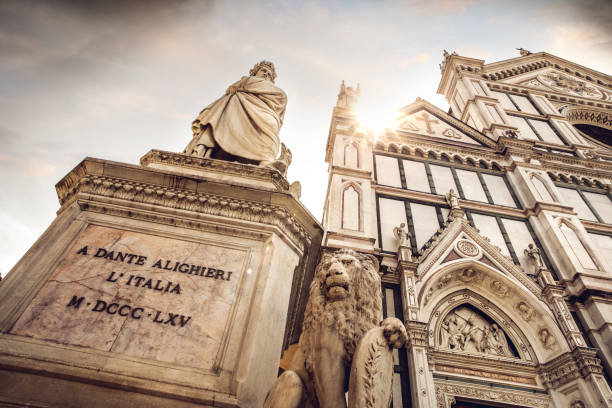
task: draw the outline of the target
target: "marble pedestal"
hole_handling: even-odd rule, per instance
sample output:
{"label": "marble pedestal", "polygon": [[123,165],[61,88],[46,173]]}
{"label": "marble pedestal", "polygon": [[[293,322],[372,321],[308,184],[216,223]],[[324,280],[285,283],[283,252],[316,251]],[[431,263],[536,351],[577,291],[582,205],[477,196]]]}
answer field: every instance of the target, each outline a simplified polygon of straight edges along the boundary
{"label": "marble pedestal", "polygon": [[315,260],[322,233],[320,225],[290,192],[288,183],[276,170],[153,150],[142,157],[140,166],[86,158],[56,185],[61,205],[57,218],[7,276],[0,286],[0,406],[71,407],[190,407],[194,406],[239,407],[261,407],[265,394],[276,377],[290,305],[303,291],[305,273]]}

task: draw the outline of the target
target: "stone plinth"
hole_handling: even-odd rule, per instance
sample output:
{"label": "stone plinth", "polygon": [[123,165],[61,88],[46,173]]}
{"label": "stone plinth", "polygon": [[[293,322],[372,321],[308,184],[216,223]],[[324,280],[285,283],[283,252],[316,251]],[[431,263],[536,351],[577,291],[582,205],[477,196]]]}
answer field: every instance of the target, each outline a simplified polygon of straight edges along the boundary
{"label": "stone plinth", "polygon": [[300,299],[306,272],[315,259],[322,232],[318,223],[288,191],[288,182],[274,169],[155,151],[144,156],[139,166],[87,158],[76,167],[56,186],[61,205],[57,218],[7,276],[0,287],[0,395],[0,403],[36,406],[90,407],[211,406],[236,407],[261,406],[269,385],[276,379],[286,325],[290,299]]}

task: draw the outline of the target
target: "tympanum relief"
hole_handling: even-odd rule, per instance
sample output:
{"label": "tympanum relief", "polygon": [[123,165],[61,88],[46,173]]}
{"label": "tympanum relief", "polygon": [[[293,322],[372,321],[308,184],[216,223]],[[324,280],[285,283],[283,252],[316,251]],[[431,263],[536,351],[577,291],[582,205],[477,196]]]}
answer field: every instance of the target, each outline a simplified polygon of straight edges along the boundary
{"label": "tympanum relief", "polygon": [[454,351],[473,352],[486,354],[495,356],[512,357],[518,357],[512,350],[505,333],[498,324],[492,321],[479,312],[469,306],[463,305],[450,312],[444,319],[440,327],[439,340],[440,348]]}
{"label": "tympanum relief", "polygon": [[550,72],[538,75],[537,79],[542,83],[556,91],[569,93],[583,97],[588,98],[604,99],[607,96],[598,89],[598,88],[570,76],[555,72]]}

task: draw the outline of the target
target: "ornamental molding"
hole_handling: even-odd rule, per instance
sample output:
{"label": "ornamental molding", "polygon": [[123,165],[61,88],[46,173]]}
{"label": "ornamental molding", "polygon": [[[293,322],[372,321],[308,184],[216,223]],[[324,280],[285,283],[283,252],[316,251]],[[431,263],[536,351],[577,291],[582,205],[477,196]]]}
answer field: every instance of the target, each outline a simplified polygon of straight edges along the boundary
{"label": "ornamental molding", "polygon": [[[451,161],[456,158],[460,160],[462,165],[471,166],[468,162],[469,159],[475,162],[473,167],[478,167],[478,162],[482,160],[486,161],[487,168],[491,169],[494,163],[503,169],[503,165],[504,157],[497,153],[483,146],[480,147],[488,150],[475,150],[470,149],[469,155],[466,155],[466,148],[458,146],[452,147],[442,142],[440,144],[429,141],[414,140],[390,136],[386,136],[384,141],[380,141],[375,145],[374,149],[387,153],[405,156],[407,155],[415,157],[415,152],[419,151],[426,157],[420,157],[426,159],[428,154],[433,153],[436,157],[437,161],[445,154]],[[389,149],[394,148],[399,150],[395,152]],[[382,148],[376,146],[381,146]]]}
{"label": "ornamental molding", "polygon": [[462,397],[474,400],[498,403],[504,403],[522,406],[532,408],[546,408],[551,407],[551,398],[547,395],[537,396],[533,392],[516,390],[508,391],[485,385],[474,385],[462,382],[435,379],[436,398],[438,408],[451,408],[456,401],[456,397]]}
{"label": "ornamental molding", "polygon": [[288,181],[283,177],[279,171],[273,168],[266,167],[206,158],[203,158],[177,153],[155,150],[151,150],[140,159],[141,166],[149,166],[154,163],[175,166],[182,168],[201,170],[211,170],[218,173],[233,175],[269,182],[271,181],[279,191],[288,191],[289,187]]}
{"label": "ornamental molding", "polygon": [[599,101],[578,96],[565,94],[552,91],[547,91],[540,89],[532,88],[517,84],[503,84],[486,82],[491,90],[507,91],[526,95],[529,94],[540,95],[546,97],[552,104],[563,103],[567,103],[569,102],[584,105],[595,106],[599,108],[612,109],[612,105],[605,101]]}
{"label": "ornamental molding", "polygon": [[600,360],[597,356],[597,350],[586,347],[578,347],[571,352],[567,352],[552,360],[540,366],[539,373],[543,382],[546,387],[555,389],[576,379],[581,378],[587,378],[590,374],[602,375],[603,371]]}
{"label": "ornamental molding", "polygon": [[[607,168],[579,168],[560,165],[557,163],[541,160],[542,165],[537,167],[548,172],[557,172],[557,178],[564,174],[568,179],[574,176],[582,176],[590,178],[590,182],[594,183],[597,181],[603,185],[608,183],[605,183],[600,180],[607,180],[612,179],[612,172]],[[583,161],[587,162],[589,161],[585,160]]]}
{"label": "ornamental molding", "polygon": [[503,272],[505,272],[512,276],[539,299],[542,300],[542,295],[541,290],[536,283],[527,276],[519,266],[515,265],[512,259],[504,254],[485,237],[480,234],[476,229],[471,226],[465,218],[457,217],[449,223],[448,220],[432,237],[419,252],[421,252],[417,260],[419,264],[417,271],[418,281],[421,281],[439,261],[440,257],[444,254],[451,243],[462,233],[480,247],[482,253],[490,258],[498,264],[497,268]]}
{"label": "ornamental molding", "polygon": [[567,119],[572,124],[588,124],[597,126],[612,130],[612,114],[608,112],[586,107],[583,107],[572,105],[563,109],[562,111]]}
{"label": "ornamental molding", "polygon": [[312,235],[303,227],[295,216],[281,206],[257,201],[239,199],[154,184],[97,175],[87,174],[84,166],[79,166],[62,180],[56,187],[61,205],[60,212],[69,207],[71,203],[80,198],[87,198],[87,207],[92,209],[103,208],[93,203],[112,199],[116,200],[114,205],[123,207],[129,210],[131,203],[185,211],[185,218],[203,215],[236,219],[244,221],[265,224],[277,227],[294,243],[302,250],[312,242]]}
{"label": "ornamental molding", "polygon": [[[544,59],[525,63],[519,65],[508,63],[505,64],[499,68],[490,66],[496,64],[488,64],[484,65],[484,69],[485,73],[482,74],[482,77],[487,80],[496,81],[509,78],[526,73],[532,72],[552,66],[551,62]],[[490,73],[491,68],[497,68],[497,69]]]}
{"label": "ornamental molding", "polygon": [[[540,159],[543,165],[551,166],[555,166],[562,168],[566,168],[571,171],[576,170],[583,170],[591,174],[597,175],[601,176],[601,172],[604,171],[610,172],[610,176],[612,176],[612,163],[598,160],[564,156],[565,155],[554,155],[550,153],[542,153]],[[578,169],[571,167],[560,167],[559,162],[569,165],[582,166]]]}
{"label": "ornamental molding", "polygon": [[507,60],[483,65],[483,78],[488,79],[493,81],[497,81],[509,78],[548,67],[554,68],[564,73],[578,77],[586,82],[590,82],[601,87],[611,89],[612,87],[612,77],[548,53],[544,52],[540,52],[514,58]]}

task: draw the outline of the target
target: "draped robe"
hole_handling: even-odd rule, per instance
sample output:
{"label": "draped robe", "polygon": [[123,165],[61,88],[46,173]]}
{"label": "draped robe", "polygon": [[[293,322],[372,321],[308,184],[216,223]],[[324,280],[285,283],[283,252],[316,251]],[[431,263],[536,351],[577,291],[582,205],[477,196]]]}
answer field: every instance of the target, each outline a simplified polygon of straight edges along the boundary
{"label": "draped robe", "polygon": [[[246,76],[229,87],[237,89],[235,93],[228,93],[205,108],[198,116],[194,123],[200,130],[189,145],[193,148],[198,145],[209,147],[217,145],[224,151],[238,157],[261,161],[274,161],[277,157],[280,142],[278,134],[283,121],[287,99],[285,93],[272,82],[262,78],[253,76]],[[209,125],[212,132],[212,141],[209,132],[202,132]]]}

